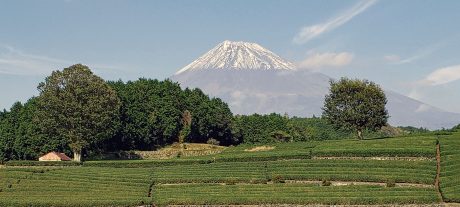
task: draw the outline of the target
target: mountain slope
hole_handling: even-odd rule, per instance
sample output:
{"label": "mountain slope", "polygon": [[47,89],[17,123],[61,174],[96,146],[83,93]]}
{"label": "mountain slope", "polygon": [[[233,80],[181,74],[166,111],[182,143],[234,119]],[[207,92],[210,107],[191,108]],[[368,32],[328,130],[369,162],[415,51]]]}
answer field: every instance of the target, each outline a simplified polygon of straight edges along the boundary
{"label": "mountain slope", "polygon": [[251,69],[254,70],[294,70],[295,66],[291,63],[283,59],[272,52],[255,43],[241,42],[232,42],[227,40],[221,43],[199,58],[177,72],[176,75],[187,71],[191,71],[209,69],[222,69],[245,70]]}
{"label": "mountain slope", "polygon": [[[257,62],[261,59],[268,60],[278,56],[249,56],[242,58],[233,55],[240,53],[235,51],[247,51],[247,54],[255,53],[249,43],[234,43],[226,41],[221,44],[206,54],[206,58],[200,58],[174,75],[171,79],[180,83],[182,87],[196,87],[213,96],[219,97],[228,103],[234,114],[248,114],[257,113],[264,114],[273,112],[282,113],[287,113],[291,116],[309,117],[315,115],[320,117],[324,99],[328,91],[330,77],[320,73],[314,73],[306,71],[296,71],[290,62],[282,59],[275,61],[284,64],[261,65],[254,64],[250,66],[250,62]],[[460,123],[460,114],[446,112],[392,91],[386,91],[388,102],[387,106],[390,116],[390,124],[397,126],[407,126],[426,127],[432,129],[436,129],[444,127],[448,128]],[[231,68],[227,65],[241,65],[242,67]],[[281,67],[281,65],[291,65],[288,67]],[[273,54],[271,51],[265,54]],[[213,60],[208,62],[205,60]],[[267,64],[271,61],[266,61]]]}

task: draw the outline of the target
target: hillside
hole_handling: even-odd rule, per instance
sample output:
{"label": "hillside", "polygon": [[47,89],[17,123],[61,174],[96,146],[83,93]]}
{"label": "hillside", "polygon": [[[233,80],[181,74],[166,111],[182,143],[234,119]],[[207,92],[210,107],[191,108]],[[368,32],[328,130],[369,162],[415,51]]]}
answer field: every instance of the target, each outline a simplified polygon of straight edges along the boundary
{"label": "hillside", "polygon": [[[0,206],[136,206],[154,203],[161,206],[174,204],[181,205],[192,205],[209,204],[218,205],[251,204],[324,204],[333,205],[366,204],[438,204],[443,201],[450,202],[460,202],[460,171],[457,162],[460,155],[459,147],[460,133],[438,137],[434,135],[364,140],[344,140],[315,142],[279,143],[257,148],[253,145],[243,145],[227,148],[219,154],[161,160],[99,161],[89,161],[80,166],[53,166],[17,167],[13,165],[35,165],[37,162],[12,162],[0,169]],[[440,189],[436,183],[437,173],[436,142],[440,142],[440,161],[441,165]],[[67,165],[74,165],[74,163],[57,163]],[[37,163],[44,165],[53,163]]]}
{"label": "hillside", "polygon": [[[264,114],[275,112],[282,114],[286,113],[291,116],[308,117],[321,115],[325,95],[328,93],[330,77],[321,73],[316,73],[305,70],[296,70],[293,64],[255,43],[235,42],[225,41],[177,72],[171,79],[180,83],[182,87],[199,88],[209,95],[218,97],[227,102],[233,113],[246,115],[255,113]],[[389,123],[395,126],[406,126],[425,127],[430,129],[451,128],[460,122],[460,114],[451,113],[387,89],[386,94],[388,101],[387,107],[390,116]]]}

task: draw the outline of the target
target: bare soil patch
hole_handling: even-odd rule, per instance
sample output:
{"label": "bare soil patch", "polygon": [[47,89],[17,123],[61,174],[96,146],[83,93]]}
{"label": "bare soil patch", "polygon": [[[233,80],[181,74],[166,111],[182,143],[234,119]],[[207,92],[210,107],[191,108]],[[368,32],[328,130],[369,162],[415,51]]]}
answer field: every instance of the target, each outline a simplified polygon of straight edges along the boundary
{"label": "bare soil patch", "polygon": [[[366,182],[346,181],[330,181],[332,186],[339,186],[358,185],[363,185],[382,186],[386,186],[387,184],[388,183],[378,182]],[[433,185],[424,184],[410,183],[396,183],[395,185],[398,187],[411,187],[428,188],[432,188],[435,186]],[[316,184],[321,185],[323,181],[319,181],[299,180],[287,180],[284,182],[289,183],[295,183],[312,184]]]}
{"label": "bare soil patch", "polygon": [[258,146],[250,149],[246,149],[243,151],[250,152],[266,151],[269,151],[275,149],[275,147],[273,146]]}

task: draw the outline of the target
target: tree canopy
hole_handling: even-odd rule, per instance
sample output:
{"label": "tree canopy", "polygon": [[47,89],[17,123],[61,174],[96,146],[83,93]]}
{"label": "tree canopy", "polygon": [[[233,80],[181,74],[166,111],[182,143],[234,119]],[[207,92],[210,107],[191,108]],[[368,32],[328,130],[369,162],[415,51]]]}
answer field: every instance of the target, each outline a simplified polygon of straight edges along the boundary
{"label": "tree canopy", "polygon": [[118,125],[118,116],[120,105],[120,101],[114,90],[101,78],[93,74],[88,67],[80,64],[76,64],[60,71],[53,71],[51,75],[46,78],[44,82],[40,83],[38,87],[40,94],[38,98],[38,115],[42,129],[47,135],[64,137],[68,142],[70,147],[74,153],[74,160],[80,161],[82,149],[107,138],[112,136]]}
{"label": "tree canopy", "polygon": [[362,139],[362,132],[365,130],[375,131],[383,126],[387,125],[388,113],[385,107],[387,100],[384,91],[375,83],[365,80],[343,78],[338,81],[330,80],[330,91],[328,95],[326,95],[323,110],[323,117],[338,128],[342,128],[346,129],[355,130],[359,139]]}

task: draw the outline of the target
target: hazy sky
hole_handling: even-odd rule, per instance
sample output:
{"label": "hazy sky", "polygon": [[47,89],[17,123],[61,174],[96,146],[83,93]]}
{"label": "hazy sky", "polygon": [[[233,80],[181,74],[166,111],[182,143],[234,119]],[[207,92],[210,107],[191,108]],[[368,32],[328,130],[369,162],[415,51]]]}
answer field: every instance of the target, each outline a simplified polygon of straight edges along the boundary
{"label": "hazy sky", "polygon": [[44,0],[40,1],[0,0],[0,109],[9,107],[16,101],[25,101],[37,93],[36,86],[52,71],[77,63],[87,64],[97,74],[106,79],[134,80],[141,77],[165,79],[224,40],[255,42],[298,65],[303,70],[314,70],[336,78],[343,76],[369,79],[380,84],[386,89],[399,92],[445,110],[460,113],[460,4],[457,0],[431,1],[415,0],[398,1],[392,0],[368,1],[319,0],[315,1],[284,1],[250,0],[233,1],[201,0],[175,1],[171,0],[153,1]]}

